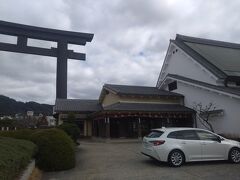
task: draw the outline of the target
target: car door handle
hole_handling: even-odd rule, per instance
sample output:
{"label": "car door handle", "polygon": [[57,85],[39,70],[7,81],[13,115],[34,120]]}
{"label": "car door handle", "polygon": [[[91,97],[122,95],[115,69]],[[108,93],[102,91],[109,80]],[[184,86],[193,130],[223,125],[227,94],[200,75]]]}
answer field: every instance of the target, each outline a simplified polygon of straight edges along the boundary
{"label": "car door handle", "polygon": [[201,143],[201,145],[206,145],[206,143]]}
{"label": "car door handle", "polygon": [[186,144],[186,142],[181,142],[181,144]]}

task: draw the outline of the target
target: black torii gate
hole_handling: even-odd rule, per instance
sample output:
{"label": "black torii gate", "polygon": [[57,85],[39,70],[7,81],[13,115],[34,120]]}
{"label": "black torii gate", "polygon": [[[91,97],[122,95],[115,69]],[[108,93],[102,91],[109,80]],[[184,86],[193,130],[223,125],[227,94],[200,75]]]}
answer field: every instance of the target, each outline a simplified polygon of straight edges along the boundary
{"label": "black torii gate", "polygon": [[[83,60],[87,59],[85,54],[81,53],[74,52],[73,50],[68,50],[68,44],[82,45],[86,45],[86,42],[91,42],[93,38],[93,34],[74,32],[52,29],[44,28],[7,22],[5,21],[0,21],[0,34],[15,36],[17,37],[17,44],[6,43],[0,42],[0,50],[21,53],[39,55],[57,57],[57,65],[56,88],[56,98],[62,98],[67,99],[67,59]],[[40,40],[50,41],[57,42],[57,48],[44,48],[28,46],[27,44],[28,38]]]}

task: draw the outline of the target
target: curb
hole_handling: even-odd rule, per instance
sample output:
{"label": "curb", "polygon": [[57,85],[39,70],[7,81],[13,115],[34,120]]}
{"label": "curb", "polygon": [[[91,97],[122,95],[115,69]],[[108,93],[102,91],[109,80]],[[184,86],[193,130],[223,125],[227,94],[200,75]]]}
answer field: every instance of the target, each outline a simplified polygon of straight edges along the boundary
{"label": "curb", "polygon": [[31,161],[23,172],[20,178],[18,179],[21,180],[28,180],[33,171],[35,167],[35,160],[34,159],[32,160]]}

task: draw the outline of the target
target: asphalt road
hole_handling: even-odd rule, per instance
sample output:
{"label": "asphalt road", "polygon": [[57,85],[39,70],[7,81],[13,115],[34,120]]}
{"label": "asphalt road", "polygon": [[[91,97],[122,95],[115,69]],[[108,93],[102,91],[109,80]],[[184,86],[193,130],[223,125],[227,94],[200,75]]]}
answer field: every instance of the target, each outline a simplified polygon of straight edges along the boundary
{"label": "asphalt road", "polygon": [[165,163],[161,163],[144,156],[139,152],[141,144],[139,143],[106,143],[86,142],[82,142],[77,151],[77,164],[74,169],[66,171],[46,173],[43,174],[43,180],[110,180],[114,179],[121,180],[125,179],[130,180],[140,179],[141,180],[152,180],[156,179],[171,180],[175,179],[180,180],[198,180],[202,179],[213,180],[240,180],[240,164],[231,164],[225,161],[217,162],[188,163],[179,168],[171,168]]}

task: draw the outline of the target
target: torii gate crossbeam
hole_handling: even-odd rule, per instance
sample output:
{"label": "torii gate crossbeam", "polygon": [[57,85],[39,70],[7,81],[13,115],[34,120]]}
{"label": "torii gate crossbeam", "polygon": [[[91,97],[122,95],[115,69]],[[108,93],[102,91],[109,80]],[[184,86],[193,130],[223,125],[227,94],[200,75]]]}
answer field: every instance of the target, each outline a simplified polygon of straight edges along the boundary
{"label": "torii gate crossbeam", "polygon": [[[91,42],[93,38],[93,34],[67,31],[38,27],[7,22],[5,21],[0,21],[0,34],[8,35],[17,37],[17,43],[15,44],[0,42],[0,50],[5,51],[20,53],[48,56],[53,57],[57,57],[57,64],[56,87],[56,98],[67,98],[67,59],[86,60],[85,54],[81,53],[74,52],[73,50],[68,50],[68,44],[82,45],[86,45],[86,42]],[[33,39],[49,41],[57,42],[57,48],[43,48],[30,46],[26,45],[29,38]]]}

